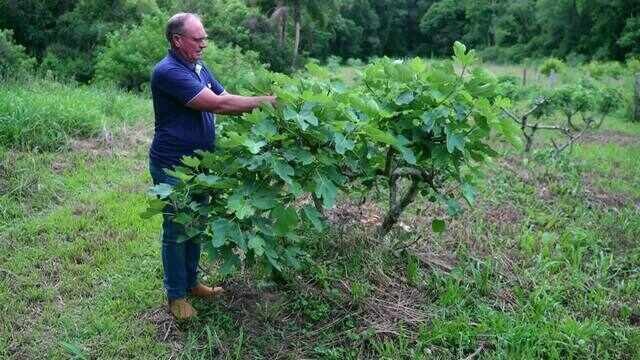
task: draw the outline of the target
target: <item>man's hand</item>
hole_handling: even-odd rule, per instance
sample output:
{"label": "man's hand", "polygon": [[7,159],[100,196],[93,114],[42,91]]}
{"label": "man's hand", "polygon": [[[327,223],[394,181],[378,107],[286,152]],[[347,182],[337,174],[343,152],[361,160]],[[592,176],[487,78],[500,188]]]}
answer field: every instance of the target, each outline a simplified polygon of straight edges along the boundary
{"label": "man's hand", "polygon": [[278,103],[277,100],[276,96],[271,96],[266,96],[265,97],[270,104],[275,107],[277,104]]}

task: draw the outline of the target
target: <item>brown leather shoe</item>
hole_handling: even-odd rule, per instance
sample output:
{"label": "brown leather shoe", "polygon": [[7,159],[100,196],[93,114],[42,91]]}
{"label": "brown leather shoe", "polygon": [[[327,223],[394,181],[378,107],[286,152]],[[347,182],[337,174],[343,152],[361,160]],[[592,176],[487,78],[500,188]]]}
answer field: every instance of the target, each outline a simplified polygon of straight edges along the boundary
{"label": "brown leather shoe", "polygon": [[185,298],[181,298],[169,301],[169,310],[174,316],[177,320],[186,320],[198,315],[197,312]]}
{"label": "brown leather shoe", "polygon": [[191,295],[198,297],[205,298],[212,298],[222,294],[225,290],[221,287],[209,287],[204,285],[200,283],[197,284],[197,285],[190,290]]}

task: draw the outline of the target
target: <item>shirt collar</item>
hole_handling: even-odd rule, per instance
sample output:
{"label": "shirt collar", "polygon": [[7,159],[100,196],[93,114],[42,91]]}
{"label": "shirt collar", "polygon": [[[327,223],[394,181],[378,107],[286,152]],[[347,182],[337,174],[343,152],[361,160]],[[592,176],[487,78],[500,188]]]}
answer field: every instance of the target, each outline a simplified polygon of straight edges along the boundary
{"label": "shirt collar", "polygon": [[176,53],[174,49],[169,49],[168,52],[171,57],[192,71],[196,72],[198,76],[200,76],[200,72],[202,68],[201,62],[197,61],[193,63],[188,62],[181,57],[181,56]]}

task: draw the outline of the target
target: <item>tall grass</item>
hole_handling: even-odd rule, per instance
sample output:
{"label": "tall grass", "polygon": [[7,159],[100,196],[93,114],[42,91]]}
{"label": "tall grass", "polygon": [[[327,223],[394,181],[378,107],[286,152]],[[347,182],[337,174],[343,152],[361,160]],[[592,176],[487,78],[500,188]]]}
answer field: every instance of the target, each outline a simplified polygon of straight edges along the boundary
{"label": "tall grass", "polygon": [[102,129],[138,121],[152,116],[151,101],[139,95],[126,93],[119,89],[115,88],[66,84],[46,79],[32,79],[24,81],[9,80],[0,84],[0,146],[11,149],[53,151],[64,148],[70,138],[89,137],[98,134]]}

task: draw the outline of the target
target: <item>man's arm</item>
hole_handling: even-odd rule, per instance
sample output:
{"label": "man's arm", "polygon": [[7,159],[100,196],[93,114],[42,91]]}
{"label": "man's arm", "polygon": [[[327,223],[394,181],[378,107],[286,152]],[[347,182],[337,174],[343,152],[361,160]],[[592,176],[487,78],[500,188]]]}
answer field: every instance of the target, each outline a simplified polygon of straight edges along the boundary
{"label": "man's arm", "polygon": [[242,96],[230,94],[225,91],[221,95],[217,95],[208,88],[205,87],[202,91],[187,103],[186,106],[199,111],[206,111],[221,114],[236,114],[250,111],[264,103],[270,103],[275,105],[276,101],[275,96]]}

